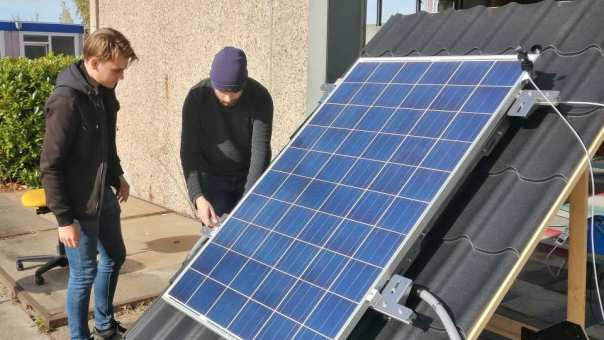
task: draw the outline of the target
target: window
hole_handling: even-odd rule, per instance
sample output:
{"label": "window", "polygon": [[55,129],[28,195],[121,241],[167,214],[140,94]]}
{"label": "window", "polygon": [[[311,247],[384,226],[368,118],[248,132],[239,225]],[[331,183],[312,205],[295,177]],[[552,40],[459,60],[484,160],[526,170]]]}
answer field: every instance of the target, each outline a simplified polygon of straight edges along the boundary
{"label": "window", "polygon": [[23,38],[25,43],[31,43],[29,42],[38,43],[48,43],[48,35],[40,35],[24,34]]}
{"label": "window", "polygon": [[52,52],[55,54],[75,55],[75,37],[71,36],[52,36],[51,39]]}
{"label": "window", "polygon": [[367,0],[366,32],[366,42],[368,42],[377,32],[383,24],[387,22],[390,17],[398,13],[406,15],[416,13],[417,11],[418,0]]}
{"label": "window", "polygon": [[55,54],[74,55],[79,54],[79,49],[78,45],[79,41],[79,35],[75,34],[51,33],[29,33],[22,33],[22,56],[33,59],[44,56],[51,52]]}
{"label": "window", "polygon": [[366,31],[366,42],[368,42],[377,32],[384,23],[386,23],[391,16],[399,13],[405,15],[413,14],[420,10],[432,13],[435,13],[439,11],[453,6],[453,0],[367,0]]}
{"label": "window", "polygon": [[42,57],[48,54],[48,48],[47,44],[45,45],[42,44],[38,45],[31,44],[29,45],[24,46],[24,55],[28,58],[33,59],[37,58]]}
{"label": "window", "polygon": [[33,59],[44,56],[48,53],[48,46],[49,44],[47,35],[43,35],[23,34],[23,43],[24,55],[28,58]]}

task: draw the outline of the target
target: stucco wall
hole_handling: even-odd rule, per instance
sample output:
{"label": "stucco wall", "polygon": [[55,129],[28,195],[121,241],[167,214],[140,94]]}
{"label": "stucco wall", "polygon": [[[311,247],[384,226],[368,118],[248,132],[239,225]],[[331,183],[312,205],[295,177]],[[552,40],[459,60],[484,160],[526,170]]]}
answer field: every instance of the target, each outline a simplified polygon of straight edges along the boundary
{"label": "stucco wall", "polygon": [[122,165],[131,184],[133,195],[184,213],[191,213],[180,166],[179,153],[182,103],[190,87],[208,75],[211,62],[215,53],[225,45],[238,46],[247,52],[249,74],[265,85],[272,94],[275,105],[275,114],[273,128],[273,157],[285,145],[290,135],[304,118],[305,104],[308,31],[308,2],[296,0],[206,1],[189,0],[181,1],[140,1],[102,0],[99,4],[99,27],[111,26],[123,32],[130,40],[140,60],[131,67],[118,87],[118,95],[121,105],[118,121],[117,143]]}

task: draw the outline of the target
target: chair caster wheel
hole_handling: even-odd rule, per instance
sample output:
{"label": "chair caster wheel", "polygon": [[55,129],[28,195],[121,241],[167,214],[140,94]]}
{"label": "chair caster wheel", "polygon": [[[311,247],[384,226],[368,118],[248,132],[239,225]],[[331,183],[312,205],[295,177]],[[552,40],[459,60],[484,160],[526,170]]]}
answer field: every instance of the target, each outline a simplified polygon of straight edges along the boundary
{"label": "chair caster wheel", "polygon": [[16,263],[16,267],[17,271],[23,271],[24,269],[23,263],[21,261],[17,261]]}
{"label": "chair caster wheel", "polygon": [[35,284],[38,285],[43,285],[44,283],[44,278],[41,276],[35,276]]}

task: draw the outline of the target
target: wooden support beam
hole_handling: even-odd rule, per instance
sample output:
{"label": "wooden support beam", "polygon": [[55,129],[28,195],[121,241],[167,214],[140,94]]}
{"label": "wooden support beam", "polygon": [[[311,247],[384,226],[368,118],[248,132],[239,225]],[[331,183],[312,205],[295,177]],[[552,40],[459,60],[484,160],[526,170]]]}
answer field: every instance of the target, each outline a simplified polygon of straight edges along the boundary
{"label": "wooden support beam", "polygon": [[533,326],[520,322],[498,314],[494,314],[485,329],[491,332],[505,337],[511,339],[521,339],[522,328],[526,328],[535,331],[539,330]]}
{"label": "wooden support beam", "polygon": [[588,196],[588,174],[585,170],[579,179],[570,195],[569,245],[568,274],[567,315],[567,320],[584,327],[585,325],[586,271],[587,261],[587,218]]}

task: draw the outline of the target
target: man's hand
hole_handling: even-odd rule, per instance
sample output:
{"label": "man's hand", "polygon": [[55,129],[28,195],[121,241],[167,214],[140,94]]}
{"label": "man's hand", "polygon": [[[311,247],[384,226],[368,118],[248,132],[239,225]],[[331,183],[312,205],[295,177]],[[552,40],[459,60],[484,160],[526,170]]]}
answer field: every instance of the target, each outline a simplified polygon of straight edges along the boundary
{"label": "man's hand", "polygon": [[210,202],[206,200],[202,195],[196,199],[197,215],[198,219],[205,225],[209,227],[214,227],[219,223],[218,219]]}
{"label": "man's hand", "polygon": [[58,228],[59,240],[63,243],[65,247],[73,248],[79,246],[80,232],[79,228],[72,224],[67,226],[63,226]]}
{"label": "man's hand", "polygon": [[123,176],[120,176],[119,178],[120,184],[117,193],[118,202],[123,203],[127,201],[129,196],[129,185],[128,183]]}

